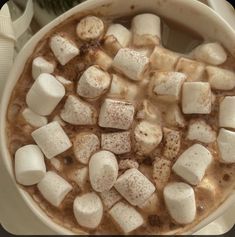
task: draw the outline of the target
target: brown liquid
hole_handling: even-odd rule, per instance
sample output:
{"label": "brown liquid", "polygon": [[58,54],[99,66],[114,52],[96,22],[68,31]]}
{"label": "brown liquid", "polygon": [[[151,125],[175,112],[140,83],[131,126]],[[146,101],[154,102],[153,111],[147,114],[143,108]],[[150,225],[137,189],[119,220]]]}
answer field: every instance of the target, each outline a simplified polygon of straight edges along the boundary
{"label": "brown liquid", "polygon": [[[42,56],[48,60],[52,60],[54,57],[48,45],[48,40],[50,36],[56,32],[64,32],[82,49],[82,54],[74,59],[64,66],[57,65],[54,74],[62,76],[74,82],[74,87],[67,94],[75,94],[76,83],[79,77],[86,68],[92,64],[85,56],[88,48],[93,47],[103,48],[99,42],[93,42],[92,45],[80,45],[82,44],[75,35],[75,28],[77,24],[77,19],[71,18],[44,37],[44,39],[39,43],[31,57],[28,59],[23,72],[12,94],[8,110],[7,121],[7,129],[9,149],[13,163],[16,150],[21,146],[34,143],[30,133],[36,128],[33,128],[25,122],[21,115],[21,113],[26,106],[25,98],[27,93],[34,81],[31,75],[31,64],[33,59],[38,56]],[[204,218],[215,209],[223,202],[234,187],[235,181],[235,165],[226,165],[218,163],[218,151],[216,143],[207,145],[203,144],[212,152],[214,159],[205,176],[213,180],[217,187],[215,198],[211,198],[210,194],[195,187],[195,191],[197,204],[197,216],[195,220],[192,224],[184,226],[175,223],[170,217],[164,205],[162,197],[162,191],[158,191],[161,209],[155,215],[148,216],[141,212],[146,221],[144,225],[140,228],[133,232],[133,234],[156,234],[165,233],[171,231],[181,232],[190,228]],[[55,208],[46,201],[39,192],[36,186],[26,187],[22,187],[31,194],[34,199],[43,210],[57,223],[75,232],[80,233],[81,228],[77,223],[73,214],[72,206],[74,198],[83,193],[76,184],[69,180],[68,175],[72,170],[83,167],[75,159],[72,148],[57,157],[63,164],[63,171],[58,173],[73,185],[74,189],[67,195],[60,208]],[[203,40],[191,33],[168,21],[163,21],[163,44],[168,45],[170,49],[173,41],[168,38],[181,37],[188,39],[187,44],[184,42],[185,48],[179,47],[179,52],[186,52],[194,46],[198,44]],[[227,92],[214,92],[218,97],[210,115],[190,115],[184,116],[188,122],[191,118],[204,118],[218,134],[218,107],[219,97],[226,95],[235,95],[235,90]],[[105,129],[94,126],[75,126],[67,124],[64,129],[72,141],[77,132],[87,131],[91,131],[95,133],[100,137],[100,133],[104,131],[116,131],[113,129]],[[91,234],[116,234],[120,233],[114,224],[110,220],[108,213],[104,213],[103,219],[99,227],[94,231],[84,230]],[[150,99],[146,93],[146,86],[142,86],[135,102],[136,111],[138,110],[144,97]],[[182,131],[183,134],[181,150],[178,156],[186,149],[195,142],[185,140],[186,129],[174,128]],[[235,71],[235,60],[229,55],[227,62],[221,66]],[[66,96],[52,114],[48,118],[49,122],[59,113],[64,104]],[[151,178],[151,160],[154,156],[154,151],[151,158],[151,156],[141,162],[149,166],[149,171],[145,175]],[[131,157],[135,159],[136,155],[132,152],[128,154],[117,156],[118,160]],[[124,19],[114,20],[130,26],[130,17]],[[172,173],[169,182],[182,180]],[[90,103],[94,104],[98,109],[104,98],[98,100]],[[53,170],[57,172],[46,158],[47,170]],[[88,182],[86,188],[83,192],[88,192],[92,190]],[[156,105],[167,109],[167,105],[161,104]],[[104,19],[107,25],[111,22]],[[163,121],[163,125],[167,126]]]}

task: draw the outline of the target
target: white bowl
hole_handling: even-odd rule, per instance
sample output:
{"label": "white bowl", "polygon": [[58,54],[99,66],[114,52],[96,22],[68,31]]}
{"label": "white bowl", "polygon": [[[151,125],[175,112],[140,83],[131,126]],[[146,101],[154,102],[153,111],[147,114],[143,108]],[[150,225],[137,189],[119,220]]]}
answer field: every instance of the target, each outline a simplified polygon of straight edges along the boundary
{"label": "white bowl", "polygon": [[[231,54],[235,56],[235,33],[232,29],[223,19],[207,6],[195,0],[127,0],[89,0],[75,7],[54,20],[38,32],[25,46],[18,55],[12,68],[1,100],[0,123],[0,150],[4,165],[7,170],[10,177],[14,180],[15,188],[18,189],[25,201],[36,215],[50,228],[58,234],[73,234],[72,232],[53,222],[39,207],[33,200],[30,195],[18,186],[15,181],[13,168],[11,158],[7,148],[6,125],[6,114],[9,101],[12,91],[24,68],[25,63],[32,53],[38,42],[44,37],[47,32],[73,15],[83,14],[87,12],[92,13],[97,13],[106,16],[119,17],[140,12],[151,12],[177,22],[197,32],[206,39],[212,40],[220,42]],[[230,194],[230,195],[219,208],[193,228],[186,232],[190,234],[200,229],[217,218],[224,213],[231,204],[235,202],[235,191]]]}

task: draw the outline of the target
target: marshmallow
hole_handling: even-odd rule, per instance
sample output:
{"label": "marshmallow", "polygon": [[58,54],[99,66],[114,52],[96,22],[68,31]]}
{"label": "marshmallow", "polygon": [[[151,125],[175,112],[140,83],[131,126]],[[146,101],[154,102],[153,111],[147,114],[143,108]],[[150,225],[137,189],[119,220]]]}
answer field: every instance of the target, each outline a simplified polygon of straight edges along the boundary
{"label": "marshmallow", "polygon": [[141,14],[134,17],[132,21],[133,42],[134,46],[139,46],[158,45],[161,39],[161,22],[160,18],[156,15],[147,13],[143,14]]}
{"label": "marshmallow", "polygon": [[101,148],[112,152],[115,154],[123,154],[127,153],[131,151],[131,141],[130,132],[116,132],[114,133],[105,133],[101,134]]}
{"label": "marshmallow", "polygon": [[136,152],[140,155],[147,155],[153,151],[160,143],[162,139],[162,132],[161,127],[157,124],[151,123],[147,121],[142,121],[135,127],[134,132],[135,148]]}
{"label": "marshmallow", "polygon": [[178,61],[176,67],[176,71],[184,73],[188,76],[188,81],[201,81],[204,75],[205,67],[206,66],[202,63],[186,58],[181,57]]}
{"label": "marshmallow", "polygon": [[108,191],[107,191],[100,193],[101,198],[104,205],[106,209],[110,209],[111,207],[122,199],[121,195],[113,188]]}
{"label": "marshmallow", "polygon": [[168,159],[171,160],[173,160],[178,154],[180,150],[181,146],[181,135],[179,131],[172,130],[167,128],[163,128],[163,135],[164,133],[163,140],[163,145],[164,143],[163,152],[163,156]]}
{"label": "marshmallow", "polygon": [[113,206],[113,207],[109,212],[110,215],[113,219],[117,226],[121,229],[124,234],[127,234],[133,231],[138,228],[144,224],[144,222],[143,218],[140,213],[136,211],[136,209],[129,205],[123,202],[118,202],[118,203]]}
{"label": "marshmallow", "polygon": [[104,94],[108,89],[110,85],[111,81],[109,74],[103,71],[96,66],[91,66],[83,73],[78,82],[77,91],[78,94],[82,97],[93,99],[97,98]]}
{"label": "marshmallow", "polygon": [[179,176],[181,177],[189,183],[193,185],[197,185],[202,179],[208,167],[211,163],[213,158],[209,150],[208,150],[203,146],[199,144],[194,144],[194,145],[190,147],[185,151],[180,156],[175,163],[172,168],[175,173]]}
{"label": "marshmallow", "polygon": [[182,109],[184,114],[210,114],[211,112],[212,97],[211,94],[210,84],[206,82],[186,82],[183,84],[182,93]]}
{"label": "marshmallow", "polygon": [[96,110],[93,106],[77,97],[73,95],[69,95],[62,110],[60,114],[61,118],[66,122],[75,125],[92,125],[96,124],[97,118],[97,114]]}
{"label": "marshmallow", "polygon": [[51,165],[58,171],[61,172],[63,169],[63,165],[61,161],[59,159],[55,158],[51,158],[50,161]]}
{"label": "marshmallow", "polygon": [[40,192],[45,199],[54,206],[58,208],[68,193],[72,190],[72,186],[63,178],[55,173],[56,172],[48,171],[44,177],[38,184],[37,186]]}
{"label": "marshmallow", "polygon": [[205,43],[201,45],[200,45],[193,50],[191,54],[192,54],[195,59],[202,62],[214,65],[218,65],[222,64],[226,61],[227,57],[227,55],[225,51],[222,46],[218,43]]}
{"label": "marshmallow", "polygon": [[156,158],[153,164],[153,178],[156,186],[158,190],[161,190],[165,186],[169,179],[171,174],[171,161],[164,159]]}
{"label": "marshmallow", "polygon": [[158,98],[165,101],[170,102],[178,101],[180,98],[181,92],[181,88],[183,84],[186,79],[187,78],[185,74],[177,72],[155,72],[152,78],[153,82],[153,94]]}
{"label": "marshmallow", "polygon": [[219,150],[220,155],[219,157],[221,162],[226,163],[235,163],[235,145],[234,147],[235,141],[235,132],[231,131],[221,128],[219,132],[219,134],[217,138],[217,142]]}
{"label": "marshmallow", "polygon": [[203,143],[211,143],[215,141],[216,139],[216,133],[204,120],[198,119],[196,120],[194,120],[190,121],[188,128],[187,137],[187,139],[192,140],[196,140]]}
{"label": "marshmallow", "polygon": [[143,204],[150,196],[154,193],[155,189],[154,185],[138,170],[135,168],[133,168],[128,170],[118,178],[114,186],[119,193],[131,204],[135,206]]}
{"label": "marshmallow", "polygon": [[129,169],[134,168],[138,169],[139,167],[139,165],[137,161],[129,159],[123,159],[125,160],[120,160],[119,165],[119,170],[125,170]]}
{"label": "marshmallow", "polygon": [[194,191],[192,187],[185,183],[179,182],[173,182],[175,183],[171,183],[166,186],[163,193],[166,206],[171,216],[177,223],[182,224],[188,224],[192,222],[195,218],[196,214],[196,204]]}
{"label": "marshmallow", "polygon": [[64,85],[65,88],[68,89],[72,90],[73,88],[73,82],[64,78],[65,77],[59,76],[55,76],[56,79],[63,85]]}
{"label": "marshmallow", "polygon": [[77,197],[74,201],[73,206],[74,215],[79,225],[86,228],[91,229],[95,229],[100,223],[102,219],[103,215],[103,206],[101,201],[98,195],[93,192],[91,193],[87,193]]}
{"label": "marshmallow", "polygon": [[93,189],[98,192],[102,192],[110,190],[113,186],[116,181],[118,174],[118,164],[116,158],[114,154],[108,151],[100,151],[92,155],[92,156],[89,162],[89,172],[90,182]]}
{"label": "marshmallow", "polygon": [[170,71],[174,71],[175,67],[176,64],[179,58],[179,54],[176,53],[164,48],[157,46],[156,46],[153,52],[150,57],[151,68],[156,69]]}
{"label": "marshmallow", "polygon": [[32,65],[32,73],[33,79],[37,79],[38,76],[43,73],[49,73],[49,74],[54,72],[55,67],[54,63],[52,63],[46,60],[42,57],[37,57],[33,60]]}
{"label": "marshmallow", "polygon": [[25,108],[22,113],[22,115],[26,122],[30,124],[32,126],[38,128],[36,127],[40,127],[46,125],[48,122],[47,118],[43,116],[41,116],[35,113],[28,108]]}
{"label": "marshmallow", "polygon": [[130,103],[128,102],[110,99],[105,99],[101,107],[99,117],[99,125],[100,127],[109,128],[113,128],[125,130],[128,130],[132,124],[134,117],[135,110],[134,106]]}
{"label": "marshmallow", "polygon": [[77,35],[81,40],[88,41],[95,40],[101,38],[104,32],[104,24],[102,20],[94,16],[88,16],[81,19],[81,20],[78,24],[76,30]]}
{"label": "marshmallow", "polygon": [[169,106],[168,105],[165,117],[165,121],[168,125],[176,127],[181,127],[181,128],[185,127],[186,123],[185,119],[178,105],[176,104],[174,104]]}
{"label": "marshmallow", "polygon": [[157,214],[159,207],[159,200],[156,192],[154,192],[150,198],[145,201],[145,202],[138,206],[143,212],[149,215]]}
{"label": "marshmallow", "polygon": [[79,55],[80,51],[74,42],[66,38],[59,35],[55,35],[51,38],[50,43],[50,47],[55,56],[61,65],[65,65],[74,58],[78,55]]}
{"label": "marshmallow", "polygon": [[62,127],[66,126],[66,124],[61,118],[59,115],[56,115],[53,119],[53,121],[55,121],[59,123]]}
{"label": "marshmallow", "polygon": [[28,92],[26,96],[26,102],[29,108],[34,112],[42,116],[46,116],[51,114],[52,112],[56,107],[64,96],[65,94],[65,90],[64,86],[55,79],[55,77],[49,74],[43,73],[37,79],[32,86]]}
{"label": "marshmallow", "polygon": [[219,115],[219,125],[220,127],[235,128],[235,96],[227,96],[220,102]]}
{"label": "marshmallow", "polygon": [[153,49],[148,47],[145,47],[141,48],[133,48],[134,50],[140,53],[144,56],[149,58],[151,55],[153,51]]}
{"label": "marshmallow", "polygon": [[18,149],[15,154],[15,173],[17,182],[23,185],[30,186],[28,185],[33,185],[39,182],[44,176],[46,172],[46,167],[44,161],[44,156],[43,154],[37,145],[27,145]]}
{"label": "marshmallow", "polygon": [[77,169],[70,172],[68,176],[71,180],[75,182],[79,187],[80,188],[83,190],[84,189],[86,184],[88,181],[88,168],[86,167],[82,167],[84,168]]}
{"label": "marshmallow", "polygon": [[127,48],[123,48],[118,51],[118,52],[113,61],[113,65],[114,69],[121,73],[122,73],[129,78],[135,81],[140,81],[143,77],[143,75],[147,68],[149,63],[149,59],[142,54],[132,49]]}
{"label": "marshmallow", "polygon": [[84,164],[88,164],[90,158],[93,153],[97,151],[100,147],[100,143],[99,139],[95,134],[87,132],[81,132],[83,133],[78,133],[75,138],[73,144],[73,148],[75,157],[80,163]]}
{"label": "marshmallow", "polygon": [[48,124],[40,128],[39,128],[32,133],[32,137],[48,159],[50,159],[60,154],[69,149],[72,145],[68,137],[58,122],[52,122]]}
{"label": "marshmallow", "polygon": [[235,73],[232,71],[220,68],[219,67],[207,66],[206,69],[206,71],[208,75],[208,80],[210,84],[212,89],[221,90],[232,90],[235,86]]}

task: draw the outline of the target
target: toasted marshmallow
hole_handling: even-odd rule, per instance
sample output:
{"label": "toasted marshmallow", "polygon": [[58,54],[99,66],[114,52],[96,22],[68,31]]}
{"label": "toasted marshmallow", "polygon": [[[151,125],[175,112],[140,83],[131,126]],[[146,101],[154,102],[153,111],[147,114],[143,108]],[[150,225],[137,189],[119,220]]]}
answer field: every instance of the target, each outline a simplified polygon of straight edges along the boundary
{"label": "toasted marshmallow", "polygon": [[117,160],[114,154],[108,151],[100,151],[92,155],[92,156],[89,162],[89,172],[90,182],[92,187],[95,191],[100,192],[109,191],[113,186],[116,181],[118,174],[118,165]]}
{"label": "toasted marshmallow", "polygon": [[138,81],[142,79],[145,71],[148,66],[149,62],[149,59],[142,54],[132,49],[127,48],[123,48],[118,51],[118,52],[113,61],[113,65],[114,69],[123,74],[129,78],[135,81]]}
{"label": "toasted marshmallow", "polygon": [[166,112],[165,121],[168,125],[176,127],[185,127],[186,123],[185,119],[178,105],[176,104],[174,104],[168,107]]}
{"label": "toasted marshmallow", "polygon": [[113,188],[108,191],[107,191],[100,193],[101,198],[104,205],[106,209],[110,209],[111,207],[122,199],[121,195]]}
{"label": "toasted marshmallow", "polygon": [[135,148],[136,152],[140,155],[147,155],[153,151],[160,143],[162,139],[162,132],[161,127],[157,124],[152,123],[147,121],[142,121],[135,127],[134,132]]}
{"label": "toasted marshmallow", "polygon": [[53,119],[53,121],[55,121],[59,123],[62,127],[66,126],[66,124],[61,118],[59,115],[56,115]]}
{"label": "toasted marshmallow", "polygon": [[36,127],[40,127],[46,125],[48,123],[48,119],[46,117],[38,115],[28,108],[25,108],[22,113],[22,115],[26,122],[30,124],[32,126],[38,128]]}
{"label": "toasted marshmallow", "polygon": [[104,32],[104,24],[102,20],[101,19],[94,16],[88,16],[81,19],[81,20],[78,24],[76,30],[77,35],[81,40],[88,41],[97,39],[101,38]]}
{"label": "toasted marshmallow", "polygon": [[192,140],[196,140],[200,142],[207,143],[211,143],[215,141],[216,139],[216,132],[212,129],[210,125],[207,124],[204,120],[198,119],[196,120],[194,120],[190,121],[188,128],[187,139]]}
{"label": "toasted marshmallow", "polygon": [[219,115],[219,125],[220,127],[235,128],[235,96],[227,96],[220,102]]}
{"label": "toasted marshmallow", "polygon": [[164,146],[163,151],[163,156],[168,159],[171,160],[173,160],[178,154],[180,150],[181,144],[181,135],[179,131],[174,130],[166,128],[163,128],[163,142]]}
{"label": "toasted marshmallow", "polygon": [[76,197],[73,204],[73,209],[75,217],[79,225],[86,228],[91,229],[95,229],[100,223],[103,216],[103,206],[101,201],[98,195],[93,192],[92,193],[88,193],[84,194],[81,196]]}
{"label": "toasted marshmallow", "polygon": [[203,146],[199,144],[194,144],[194,145],[190,147],[185,151],[180,156],[175,163],[172,168],[174,172],[185,180],[189,183],[193,185],[195,185],[199,184],[203,177],[208,167],[211,163],[213,158],[209,150],[208,150]]}
{"label": "toasted marshmallow", "polygon": [[207,66],[206,69],[206,71],[208,75],[208,80],[210,84],[212,89],[221,90],[230,90],[234,89],[235,85],[235,73],[232,71],[220,68],[219,67]]}
{"label": "toasted marshmallow", "polygon": [[174,71],[175,67],[176,64],[179,58],[179,54],[176,53],[162,47],[158,46],[156,46],[153,52],[150,57],[150,63],[152,68],[155,69],[170,71]]}
{"label": "toasted marshmallow", "polygon": [[186,82],[183,84],[182,93],[182,109],[184,114],[210,114],[211,112],[212,97],[211,94],[210,84],[206,82]]}
{"label": "toasted marshmallow", "polygon": [[97,114],[96,110],[93,106],[77,97],[73,95],[69,95],[62,110],[60,114],[61,118],[66,122],[75,125],[92,125],[96,124],[97,118]]}
{"label": "toasted marshmallow", "polygon": [[137,161],[129,159],[123,159],[125,160],[120,160],[119,165],[119,170],[125,170],[129,169],[134,168],[138,169],[139,167],[139,165]]}
{"label": "toasted marshmallow", "polygon": [[82,167],[84,168],[76,169],[74,170],[69,173],[68,176],[71,180],[75,182],[79,187],[80,188],[83,190],[84,189],[86,184],[88,181],[89,176],[88,175],[88,168],[86,167]]}
{"label": "toasted marshmallow", "polygon": [[131,204],[135,206],[143,204],[150,196],[154,193],[155,189],[154,185],[144,176],[141,172],[134,168],[128,170],[118,178],[114,186],[119,193]]}
{"label": "toasted marshmallow", "polygon": [[124,234],[127,234],[133,231],[143,225],[144,221],[143,218],[140,213],[136,211],[136,209],[129,205],[123,202],[118,202],[118,203],[113,206],[113,207],[109,212],[110,215],[113,219],[117,226],[121,229]]}
{"label": "toasted marshmallow", "polygon": [[53,157],[53,158],[50,159],[50,163],[57,171],[61,172],[63,169],[63,165],[61,161],[61,160],[58,159]]}
{"label": "toasted marshmallow", "polygon": [[156,158],[153,164],[153,178],[155,183],[158,190],[160,190],[165,186],[169,179],[171,172],[171,161],[164,159]]}
{"label": "toasted marshmallow", "polygon": [[56,172],[48,171],[44,177],[38,184],[37,186],[40,192],[45,199],[54,206],[59,207],[62,202],[68,193],[72,190],[72,186],[63,178],[55,173]]}
{"label": "toasted marshmallow", "polygon": [[152,78],[153,82],[153,94],[158,97],[156,98],[169,102],[179,101],[181,93],[181,88],[183,84],[187,77],[184,73],[174,72],[155,72]]}
{"label": "toasted marshmallow", "polygon": [[80,163],[84,164],[88,164],[90,158],[93,153],[97,151],[100,147],[100,143],[99,139],[95,134],[87,132],[81,132],[83,133],[78,133],[75,138],[73,144],[73,148],[75,157]]}
{"label": "toasted marshmallow", "polygon": [[194,58],[199,61],[213,65],[218,65],[222,64],[226,61],[227,57],[227,55],[223,47],[218,43],[205,43],[201,45],[200,45],[193,50],[192,53],[191,53]]}
{"label": "toasted marshmallow", "polygon": [[107,128],[115,128],[124,130],[128,130],[132,124],[134,117],[135,109],[133,105],[131,103],[117,100],[109,99],[105,99],[101,107],[99,117],[99,126]]}
{"label": "toasted marshmallow", "polygon": [[219,134],[217,138],[217,142],[220,154],[220,161],[224,163],[235,163],[235,145],[234,147],[235,141],[235,132],[225,129],[221,128],[219,132]]}
{"label": "toasted marshmallow", "polygon": [[159,207],[159,200],[156,192],[154,192],[150,198],[145,201],[145,202],[138,206],[143,212],[149,215],[157,214]]}
{"label": "toasted marshmallow", "polygon": [[49,74],[54,72],[55,66],[55,64],[46,60],[42,57],[37,57],[33,60],[32,65],[32,73],[33,79],[37,79],[38,76],[43,73],[49,73]]}
{"label": "toasted marshmallow", "polygon": [[109,74],[103,71],[96,66],[91,66],[83,73],[79,80],[77,88],[77,93],[82,97],[93,99],[97,98],[104,94],[108,89],[110,85],[111,81]]}
{"label": "toasted marshmallow", "polygon": [[112,152],[115,154],[123,154],[127,153],[131,151],[131,141],[130,132],[116,132],[114,133],[105,133],[101,134],[101,148]]}
{"label": "toasted marshmallow", "polygon": [[58,122],[52,122],[48,124],[40,128],[39,128],[32,133],[32,137],[48,159],[50,159],[60,154],[69,149],[72,145],[68,137]]}
{"label": "toasted marshmallow", "polygon": [[188,77],[187,80],[190,81],[201,81],[203,78],[205,70],[205,66],[204,64],[187,58],[181,57],[177,63],[176,67],[176,71],[185,73]]}
{"label": "toasted marshmallow", "polygon": [[50,115],[55,108],[59,103],[64,96],[65,94],[65,90],[64,86],[55,79],[55,77],[49,74],[45,73],[42,73],[37,79],[32,86],[28,92],[26,96],[26,102],[29,108],[34,112],[42,116],[45,116]]}
{"label": "toasted marshmallow", "polygon": [[188,224],[192,222],[195,218],[196,214],[196,204],[194,191],[192,187],[185,183],[179,182],[173,182],[175,183],[171,183],[166,186],[163,193],[165,202],[168,210],[171,216],[177,223],[182,224]]}
{"label": "toasted marshmallow", "polygon": [[79,55],[80,51],[77,47],[75,43],[68,39],[59,35],[55,35],[51,38],[50,43],[50,47],[55,56],[61,65],[65,65],[74,58],[78,55]]}
{"label": "toasted marshmallow", "polygon": [[46,168],[44,160],[44,156],[43,154],[37,145],[27,145],[18,149],[15,154],[15,173],[17,182],[21,184],[26,186],[33,185],[39,182],[44,176],[46,172]]}

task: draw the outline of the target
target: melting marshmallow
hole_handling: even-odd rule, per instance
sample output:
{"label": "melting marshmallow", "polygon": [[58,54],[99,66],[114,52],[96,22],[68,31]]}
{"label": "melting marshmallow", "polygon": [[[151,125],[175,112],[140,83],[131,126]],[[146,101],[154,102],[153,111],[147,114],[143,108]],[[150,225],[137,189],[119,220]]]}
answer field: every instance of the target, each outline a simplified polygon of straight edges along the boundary
{"label": "melting marshmallow", "polygon": [[179,127],[185,127],[186,123],[185,119],[178,105],[176,104],[174,104],[170,106],[167,109],[165,119],[166,123],[170,125],[170,126]]}
{"label": "melting marshmallow", "polygon": [[156,214],[159,208],[159,203],[160,205],[159,201],[158,196],[156,192],[155,191],[149,199],[148,199],[142,204],[138,206],[143,212],[149,215],[153,215]]}
{"label": "melting marshmallow", "polygon": [[83,190],[88,181],[88,168],[86,167],[82,167],[84,168],[77,169],[69,173],[68,177],[73,181],[79,186],[79,188]]}
{"label": "melting marshmallow", "polygon": [[106,209],[110,209],[111,207],[122,199],[121,195],[113,188],[108,191],[107,191],[100,193],[101,198]]}

